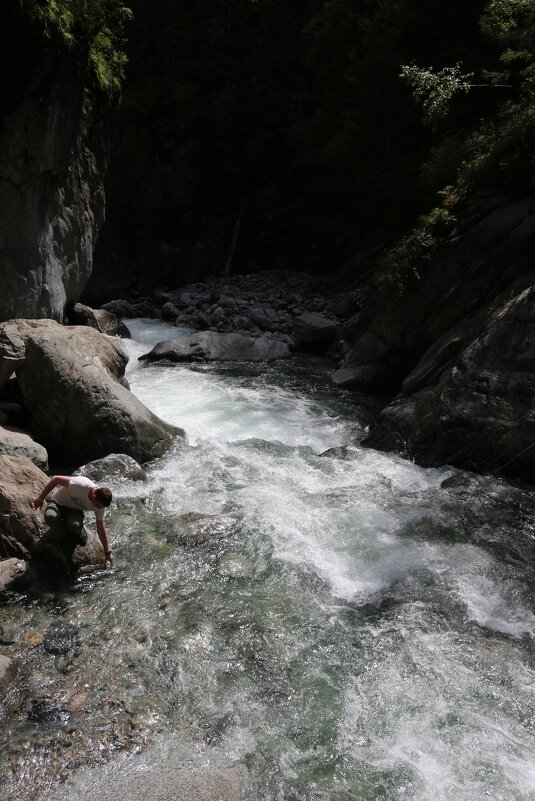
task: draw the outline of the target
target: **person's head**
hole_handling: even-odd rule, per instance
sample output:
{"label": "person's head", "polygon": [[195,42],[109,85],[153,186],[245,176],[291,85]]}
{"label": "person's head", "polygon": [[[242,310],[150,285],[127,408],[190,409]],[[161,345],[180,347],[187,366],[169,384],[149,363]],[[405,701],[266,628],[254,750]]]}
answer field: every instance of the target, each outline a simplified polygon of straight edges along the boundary
{"label": "person's head", "polygon": [[100,508],[105,508],[109,507],[112,501],[112,493],[110,489],[103,487],[97,487],[92,490],[91,502]]}

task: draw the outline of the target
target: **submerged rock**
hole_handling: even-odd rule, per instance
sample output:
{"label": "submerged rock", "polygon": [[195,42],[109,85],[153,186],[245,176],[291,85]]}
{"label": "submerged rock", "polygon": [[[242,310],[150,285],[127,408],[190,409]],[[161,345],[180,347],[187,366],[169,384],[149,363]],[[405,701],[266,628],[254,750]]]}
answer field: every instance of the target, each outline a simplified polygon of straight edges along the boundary
{"label": "submerged rock", "polygon": [[204,801],[239,801],[242,782],[247,772],[245,767],[240,765],[226,768],[205,766],[205,764],[186,766],[168,763],[144,768],[143,771],[131,771],[127,773],[120,769],[108,777],[84,789],[84,801],[114,801],[117,797],[117,787],[121,786],[121,795],[122,801]]}
{"label": "submerged rock", "polygon": [[61,622],[50,627],[45,634],[43,642],[44,649],[49,653],[56,655],[63,655],[78,647],[80,643],[80,636],[78,628],[74,625],[66,622]]}
{"label": "submerged rock", "polygon": [[168,521],[166,532],[166,538],[168,542],[180,544],[198,544],[216,539],[220,537],[225,527],[223,522],[216,515],[192,512],[189,512],[172,519],[172,521]]}
{"label": "submerged rock", "polygon": [[208,331],[204,331],[178,340],[169,340],[158,343],[150,352],[139,357],[140,360],[154,361],[165,359],[178,362],[209,361],[245,361],[268,362],[275,360],[288,358],[290,354],[288,346],[284,343],[265,337],[254,338],[237,334],[226,334]]}
{"label": "submerged rock", "polygon": [[83,475],[90,479],[96,483],[101,483],[111,478],[121,478],[134,481],[147,481],[147,475],[145,471],[137,461],[131,457],[125,454],[111,454],[101,459],[90,462],[84,465],[73,472],[73,475]]}

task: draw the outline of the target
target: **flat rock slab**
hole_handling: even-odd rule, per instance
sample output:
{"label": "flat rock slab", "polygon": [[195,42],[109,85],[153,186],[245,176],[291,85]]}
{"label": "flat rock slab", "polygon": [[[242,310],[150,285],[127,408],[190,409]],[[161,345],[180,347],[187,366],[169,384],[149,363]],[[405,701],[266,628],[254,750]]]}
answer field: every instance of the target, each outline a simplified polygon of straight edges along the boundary
{"label": "flat rock slab", "polygon": [[238,334],[228,334],[209,331],[205,331],[177,340],[169,340],[158,343],[150,352],[139,357],[140,360],[154,361],[163,359],[180,362],[225,361],[248,362],[269,362],[274,360],[288,358],[290,354],[289,348],[285,343],[265,337],[249,337]]}

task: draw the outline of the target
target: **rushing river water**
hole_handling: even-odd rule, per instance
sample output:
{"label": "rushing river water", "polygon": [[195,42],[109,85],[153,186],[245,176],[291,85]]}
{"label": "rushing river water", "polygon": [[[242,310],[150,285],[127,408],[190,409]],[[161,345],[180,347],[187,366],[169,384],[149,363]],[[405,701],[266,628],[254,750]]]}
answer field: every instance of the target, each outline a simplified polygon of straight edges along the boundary
{"label": "rushing river water", "polygon": [[[150,466],[148,483],[120,481],[113,485],[116,501],[107,523],[117,561],[115,569],[81,576],[75,582],[3,609],[0,619],[35,649],[25,690],[11,690],[10,746],[4,748],[4,787],[7,799],[29,798],[28,787],[52,799],[129,798],[129,783],[144,775],[166,776],[166,771],[235,771],[243,801],[507,801],[535,799],[535,676],[533,656],[535,613],[532,506],[529,493],[495,480],[482,481],[447,468],[425,470],[399,458],[357,446],[372,407],[330,387],[318,368],[291,363],[239,369],[137,363],[137,356],[178,332],[160,322],[134,321],[128,375],[132,390],[159,416],[186,429],[191,442]],[[76,625],[80,638],[74,655],[46,658],[38,647],[39,632],[58,619]],[[176,534],[181,515],[191,512],[210,514],[205,541],[186,543]],[[23,698],[36,673],[53,712],[42,715]],[[194,798],[171,792],[181,781],[170,776],[167,795],[145,796],[190,801]],[[347,450],[320,457],[325,450],[344,445]],[[68,771],[70,778],[62,790],[56,784]]]}

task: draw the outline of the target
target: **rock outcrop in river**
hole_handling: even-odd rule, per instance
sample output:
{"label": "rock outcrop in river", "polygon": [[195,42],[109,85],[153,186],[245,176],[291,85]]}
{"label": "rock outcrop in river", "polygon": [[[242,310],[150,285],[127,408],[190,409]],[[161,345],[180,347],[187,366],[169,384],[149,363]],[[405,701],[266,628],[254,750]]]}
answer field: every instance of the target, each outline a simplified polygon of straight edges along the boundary
{"label": "rock outcrop in river", "polygon": [[382,382],[389,376],[391,388],[400,387],[399,393],[381,413],[365,443],[380,449],[400,451],[426,465],[449,463],[480,471],[499,471],[531,481],[535,481],[535,382],[534,373],[535,319],[534,280],[535,215],[531,198],[516,202],[493,194],[473,199],[462,224],[440,248],[424,276],[401,295],[392,289],[384,292],[361,314],[354,345],[342,364],[352,386],[363,386],[360,376],[375,372]]}
{"label": "rock outcrop in river", "polygon": [[75,465],[114,453],[124,453],[142,463],[161,455],[177,439],[186,440],[184,431],[168,424],[156,417],[121,383],[127,359],[119,344],[108,339],[92,328],[64,327],[53,321],[19,321],[18,328],[25,347],[17,372],[18,387],[33,435],[57,461]]}

